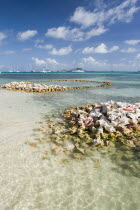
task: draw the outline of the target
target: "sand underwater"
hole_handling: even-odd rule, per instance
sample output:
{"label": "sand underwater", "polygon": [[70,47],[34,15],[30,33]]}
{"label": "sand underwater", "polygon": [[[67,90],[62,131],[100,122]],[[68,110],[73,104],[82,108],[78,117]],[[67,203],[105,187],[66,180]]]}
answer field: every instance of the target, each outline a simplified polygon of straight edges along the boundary
{"label": "sand underwater", "polygon": [[[106,81],[113,82],[113,86],[105,88],[99,88],[76,90],[70,90],[61,92],[41,93],[31,93],[16,91],[9,91],[4,89],[0,89],[0,209],[3,210],[29,210],[35,209],[38,210],[67,210],[106,210],[110,209],[117,210],[138,210],[140,205],[140,167],[139,163],[140,157],[140,151],[135,153],[124,149],[120,150],[113,148],[103,154],[99,151],[95,151],[94,156],[86,158],[85,160],[78,160],[72,159],[65,163],[62,158],[54,155],[44,160],[42,158],[44,155],[44,151],[41,146],[33,147],[24,143],[27,141],[35,141],[38,134],[35,130],[40,127],[40,122],[45,120],[48,115],[62,113],[69,107],[80,106],[87,104],[110,100],[133,103],[140,102],[140,74],[136,73],[92,73],[72,74],[68,73],[26,74],[0,74],[0,85],[12,81],[40,81],[56,79],[84,79],[98,81]],[[74,86],[73,81],[67,85]]]}

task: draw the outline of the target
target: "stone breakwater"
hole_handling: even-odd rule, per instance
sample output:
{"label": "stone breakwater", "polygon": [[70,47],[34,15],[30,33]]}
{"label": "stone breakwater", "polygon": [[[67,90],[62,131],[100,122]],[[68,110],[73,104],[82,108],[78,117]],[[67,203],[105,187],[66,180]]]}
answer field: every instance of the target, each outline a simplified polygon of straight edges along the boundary
{"label": "stone breakwater", "polygon": [[[47,82],[51,82],[69,81],[82,82],[92,82],[101,83],[100,85],[94,86],[80,86],[72,87],[56,85],[47,85],[38,83],[24,82],[13,82],[1,85],[0,88],[4,88],[10,90],[17,90],[29,92],[45,92],[62,91],[66,90],[81,89],[91,88],[100,87],[105,87],[110,86],[113,84],[109,82],[100,82],[85,80],[51,80]],[[37,82],[39,82],[38,80]]]}

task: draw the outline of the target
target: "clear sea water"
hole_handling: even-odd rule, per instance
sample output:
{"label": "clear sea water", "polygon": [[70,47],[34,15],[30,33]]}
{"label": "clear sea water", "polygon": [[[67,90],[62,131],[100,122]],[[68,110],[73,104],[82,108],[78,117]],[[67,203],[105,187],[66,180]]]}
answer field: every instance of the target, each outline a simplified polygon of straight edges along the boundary
{"label": "clear sea water", "polygon": [[[27,74],[23,73],[13,74],[0,74],[0,84],[15,81],[40,81],[45,84],[45,80],[60,79],[82,79],[98,81],[106,81],[113,82],[113,86],[105,88],[98,88],[45,93],[29,93],[17,91],[11,91],[0,89],[0,172],[0,210],[7,210],[15,209],[26,210],[37,209],[46,210],[106,210],[110,209],[117,210],[138,210],[140,206],[140,169],[139,164],[140,156],[139,152],[133,154],[126,151],[120,152],[115,150],[111,156],[107,154],[103,157],[99,152],[95,153],[96,159],[89,158],[83,161],[72,160],[67,164],[62,164],[61,160],[56,156],[52,156],[49,160],[42,160],[42,152],[41,148],[33,148],[23,143],[28,140],[34,140],[35,136],[33,130],[39,127],[39,122],[43,120],[48,114],[53,114],[62,113],[67,108],[74,106],[81,106],[90,103],[112,100],[129,102],[131,103],[140,102],[140,73],[135,73],[95,72],[93,73],[67,73]],[[68,86],[75,86],[74,82],[68,82]],[[77,85],[88,85],[84,82]],[[128,153],[128,158],[122,153]],[[66,84],[62,82],[58,85]]]}

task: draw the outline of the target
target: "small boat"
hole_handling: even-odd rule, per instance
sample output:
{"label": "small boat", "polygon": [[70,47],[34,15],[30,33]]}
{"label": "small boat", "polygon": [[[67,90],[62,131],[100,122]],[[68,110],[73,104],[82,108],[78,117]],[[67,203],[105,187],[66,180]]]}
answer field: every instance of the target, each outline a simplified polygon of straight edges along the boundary
{"label": "small boat", "polygon": [[43,70],[39,72],[43,73],[47,73],[46,72],[45,70]]}
{"label": "small boat", "polygon": [[53,72],[49,70],[47,71],[45,72],[48,73]]}
{"label": "small boat", "polygon": [[48,73],[53,71],[43,69],[39,72],[44,73]]}
{"label": "small boat", "polygon": [[84,72],[86,71],[80,70],[75,70],[71,72],[77,73]]}

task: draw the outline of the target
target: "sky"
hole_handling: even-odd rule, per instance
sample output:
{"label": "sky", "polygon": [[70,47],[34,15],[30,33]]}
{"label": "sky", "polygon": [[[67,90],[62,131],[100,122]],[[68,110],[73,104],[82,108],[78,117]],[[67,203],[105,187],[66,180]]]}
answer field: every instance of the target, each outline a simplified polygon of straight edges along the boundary
{"label": "sky", "polygon": [[39,70],[44,69],[54,70],[70,69],[78,67],[92,71],[136,71],[140,70],[140,0],[11,0],[0,0],[0,71],[16,70],[25,71],[31,69]]}

